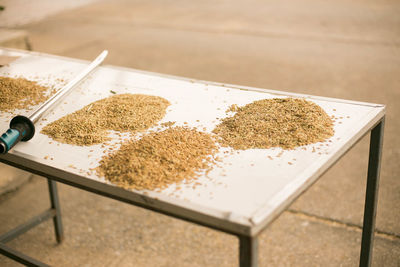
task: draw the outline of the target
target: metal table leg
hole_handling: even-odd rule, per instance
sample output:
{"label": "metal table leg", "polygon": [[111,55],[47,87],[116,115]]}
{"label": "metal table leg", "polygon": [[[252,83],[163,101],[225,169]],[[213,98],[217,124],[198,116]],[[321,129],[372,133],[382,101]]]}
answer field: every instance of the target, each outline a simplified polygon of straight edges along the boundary
{"label": "metal table leg", "polygon": [[374,234],[375,224],[376,210],[378,198],[379,179],[383,141],[384,125],[384,117],[374,128],[371,132],[369,157],[367,181],[364,214],[362,237],[360,259],[360,266],[365,267],[371,266]]}
{"label": "metal table leg", "polygon": [[58,198],[58,193],[55,181],[48,179],[49,192],[51,205],[51,208],[40,214],[32,218],[28,221],[0,236],[0,254],[4,255],[16,261],[28,266],[38,266],[43,267],[47,265],[9,247],[4,244],[19,236],[41,223],[48,219],[53,218],[55,230],[56,239],[59,244],[64,238],[61,217],[60,206]]}
{"label": "metal table leg", "polygon": [[61,243],[64,238],[62,222],[61,217],[61,211],[59,202],[57,186],[55,181],[48,179],[49,194],[51,203],[51,208],[55,210],[57,214],[53,217],[53,221],[55,230],[56,239],[58,243]]}
{"label": "metal table leg", "polygon": [[256,237],[242,236],[238,236],[239,240],[239,266],[242,267],[257,267],[258,265],[258,238]]}

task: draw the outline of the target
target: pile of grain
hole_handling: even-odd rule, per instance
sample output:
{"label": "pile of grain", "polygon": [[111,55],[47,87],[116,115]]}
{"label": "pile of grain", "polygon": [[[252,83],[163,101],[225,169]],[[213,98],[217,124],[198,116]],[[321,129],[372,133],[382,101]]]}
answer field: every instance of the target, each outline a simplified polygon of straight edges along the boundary
{"label": "pile of grain", "polygon": [[296,147],[323,141],[332,136],[334,132],[332,119],[324,112],[324,110],[315,103],[302,99],[284,98],[274,98],[261,100],[239,107],[232,105],[228,111],[236,112],[235,116],[224,118],[222,121],[212,132],[218,134],[220,143],[225,146],[229,146],[238,149],[281,147],[285,149],[292,149]]}
{"label": "pile of grain", "polygon": [[154,125],[165,115],[166,109],[170,104],[166,99],[156,96],[137,94],[120,94],[96,101],[73,113],[65,116],[47,125],[43,128],[42,133],[46,134],[59,142],[77,145],[90,145],[102,143],[109,140],[109,130],[124,132],[136,132],[145,130]]}
{"label": "pile of grain", "polygon": [[114,184],[125,188],[143,190],[162,189],[173,183],[179,183],[184,180],[189,181],[194,178],[198,177],[200,171],[210,170],[212,168],[213,156],[217,151],[217,147],[214,140],[210,134],[205,133],[184,127],[173,127],[160,132],[152,133],[144,136],[139,140],[132,140],[123,144],[119,150],[109,155],[103,157],[97,170],[98,174],[103,176]]}
{"label": "pile of grain", "polygon": [[40,104],[49,98],[48,88],[40,85],[33,81],[28,80],[23,78],[0,77],[0,111],[10,112],[16,109],[24,109],[34,105]]}

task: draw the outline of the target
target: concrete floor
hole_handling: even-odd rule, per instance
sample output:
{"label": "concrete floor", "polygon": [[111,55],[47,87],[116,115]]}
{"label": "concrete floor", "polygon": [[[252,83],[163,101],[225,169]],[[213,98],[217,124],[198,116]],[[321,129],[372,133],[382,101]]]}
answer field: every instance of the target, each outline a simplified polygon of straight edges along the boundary
{"label": "concrete floor", "polygon": [[[386,104],[387,116],[377,217],[377,231],[374,249],[373,266],[400,266],[400,164],[400,139],[397,134],[400,130],[400,77],[400,5],[399,1],[341,0],[328,2],[323,0],[277,1],[225,1],[145,0],[118,1],[97,1],[87,5],[65,11],[18,27],[28,32],[32,50],[90,60],[103,49],[109,49],[108,64],[214,81]],[[11,242],[11,246],[54,266],[237,266],[237,242],[236,238],[101,197],[63,185],[59,185],[66,239],[60,246],[55,244],[51,222],[47,222]],[[304,194],[261,235],[259,251],[260,266],[356,266],[358,262],[364,199],[369,136],[366,137]],[[8,230],[48,206],[46,179],[37,177],[18,191],[1,197],[0,202],[0,233]],[[0,255],[0,266],[14,266],[13,262]]]}

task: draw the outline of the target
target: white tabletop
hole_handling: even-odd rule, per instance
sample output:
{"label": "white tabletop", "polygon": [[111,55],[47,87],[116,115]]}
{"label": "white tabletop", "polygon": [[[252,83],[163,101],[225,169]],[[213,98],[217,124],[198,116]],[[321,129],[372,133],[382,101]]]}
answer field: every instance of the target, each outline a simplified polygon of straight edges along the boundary
{"label": "white tabletop", "polygon": [[[110,66],[104,66],[99,68],[84,82],[78,87],[36,125],[36,134],[30,141],[18,144],[6,155],[0,157],[0,161],[16,164],[52,177],[56,177],[65,182],[104,192],[122,199],[128,199],[145,207],[153,208],[178,217],[185,218],[235,233],[254,235],[260,231],[331,166],[384,116],[385,109],[383,105],[312,96],[193,80]],[[283,150],[279,148],[242,150],[227,154],[222,154],[227,148],[221,149],[222,162],[207,175],[203,175],[188,185],[182,185],[178,191],[175,185],[159,192],[127,190],[114,186],[90,170],[97,166],[103,153],[109,146],[96,145],[88,147],[81,147],[59,143],[40,133],[43,126],[92,102],[112,95],[111,90],[117,93],[149,94],[163,97],[171,103],[162,122],[176,121],[176,125],[184,125],[185,121],[190,126],[210,132],[219,122],[218,118],[227,117],[225,111],[232,104],[244,105],[260,99],[283,97],[302,97],[321,106],[327,114],[339,118],[334,125],[335,134],[327,142],[314,144],[291,150]],[[67,81],[86,66],[87,62],[44,54],[2,49],[0,55],[20,56],[19,59],[0,69],[0,76],[20,76],[61,87],[63,83],[60,78]],[[4,133],[13,114],[2,112],[0,116],[0,130]],[[15,112],[24,115],[29,115],[30,111],[23,110]]]}

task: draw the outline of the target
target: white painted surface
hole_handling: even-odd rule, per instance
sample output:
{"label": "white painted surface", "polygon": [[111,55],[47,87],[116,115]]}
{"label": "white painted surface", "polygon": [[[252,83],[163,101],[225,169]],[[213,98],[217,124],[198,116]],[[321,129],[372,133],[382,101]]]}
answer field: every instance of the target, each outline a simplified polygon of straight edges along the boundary
{"label": "white painted surface", "polygon": [[[134,197],[140,196],[139,201],[146,203],[153,198],[159,208],[206,223],[216,219],[215,223],[232,231],[238,231],[255,234],[284,209],[290,202],[310,185],[372,127],[384,114],[384,106],[379,105],[308,96],[307,99],[318,104],[330,115],[341,118],[334,124],[335,134],[328,142],[305,146],[289,151],[278,148],[237,151],[224,157],[225,148],[220,150],[223,161],[206,176],[201,176],[196,182],[202,183],[195,188],[184,185],[177,191],[174,184],[161,192],[132,192],[116,188],[89,170],[96,167],[105,149],[99,145],[84,147],[61,144],[40,133],[42,126],[99,99],[111,96],[110,90],[120,93],[137,93],[161,96],[172,102],[164,119],[160,123],[175,120],[177,125],[182,125],[186,122],[191,126],[211,132],[220,118],[226,117],[225,110],[232,104],[244,105],[260,99],[279,97],[285,97],[284,93],[270,90],[241,90],[231,86],[200,82],[125,69],[112,67],[100,67],[90,78],[72,92],[64,101],[45,117],[46,121],[37,124],[37,133],[31,141],[17,145],[10,154],[4,157],[27,164],[38,163],[44,171],[48,168],[58,169],[57,174],[65,179],[72,179],[89,186],[100,186],[103,190]],[[0,75],[5,74],[11,76],[17,75],[56,83],[57,78],[70,78],[86,65],[80,61],[72,60],[40,54],[25,54],[7,68],[0,68]],[[0,131],[7,129],[11,114],[0,113]],[[241,230],[233,229],[232,224],[242,226]],[[22,114],[30,114],[26,110]],[[2,51],[6,53],[20,53]],[[303,96],[288,94],[297,97]]]}

